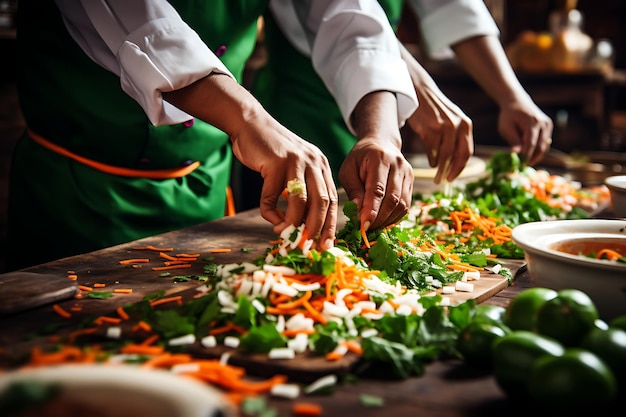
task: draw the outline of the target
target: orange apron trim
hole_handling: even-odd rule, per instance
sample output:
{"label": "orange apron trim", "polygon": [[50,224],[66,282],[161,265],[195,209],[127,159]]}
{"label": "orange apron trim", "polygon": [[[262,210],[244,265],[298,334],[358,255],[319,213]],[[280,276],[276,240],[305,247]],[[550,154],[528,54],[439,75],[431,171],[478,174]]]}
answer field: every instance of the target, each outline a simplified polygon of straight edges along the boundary
{"label": "orange apron trim", "polygon": [[[114,175],[138,178],[165,179],[179,178],[187,175],[196,169],[200,166],[200,162],[197,161],[187,166],[173,169],[155,170],[139,170],[114,166],[91,160],[76,154],[62,147],[51,142],[27,128],[28,135],[38,144],[54,152],[72,159],[102,172]],[[236,212],[233,193],[231,187],[227,185],[226,190],[226,199],[225,216],[234,216]]]}
{"label": "orange apron trim", "polygon": [[196,161],[189,165],[179,168],[156,170],[144,170],[121,167],[113,166],[86,158],[76,154],[58,145],[51,142],[27,128],[28,135],[38,144],[56,153],[74,160],[102,172],[113,175],[137,178],[162,179],[168,179],[179,178],[188,175],[200,166],[200,162]]}

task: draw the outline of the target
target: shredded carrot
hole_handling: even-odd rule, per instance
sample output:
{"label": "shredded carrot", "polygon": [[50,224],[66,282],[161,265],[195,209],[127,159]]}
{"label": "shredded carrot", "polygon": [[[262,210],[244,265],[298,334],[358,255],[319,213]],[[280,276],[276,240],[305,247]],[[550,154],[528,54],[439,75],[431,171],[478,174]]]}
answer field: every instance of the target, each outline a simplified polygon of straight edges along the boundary
{"label": "shredded carrot", "polygon": [[93,288],[86,286],[82,285],[78,285],[78,289],[84,291],[88,292],[92,292],[93,290]]}
{"label": "shredded carrot", "polygon": [[602,259],[604,258],[610,260],[616,260],[621,258],[625,256],[614,250],[608,248],[604,248],[597,252],[596,257],[598,259]]}
{"label": "shredded carrot", "polygon": [[298,401],[293,404],[292,409],[292,413],[296,415],[309,416],[318,416],[322,415],[323,409],[321,405],[313,403],[307,402],[302,402]]}
{"label": "shredded carrot", "polygon": [[120,349],[121,353],[130,354],[160,355],[165,351],[163,346],[148,346],[140,344],[129,344],[124,346]]}
{"label": "shredded carrot", "polygon": [[112,291],[115,293],[126,294],[130,294],[132,293],[132,289],[119,288]]}
{"label": "shredded carrot", "polygon": [[160,337],[161,336],[157,333],[154,334],[148,337],[142,342],[140,344],[144,346],[148,346],[152,345],[158,341]]}
{"label": "shredded carrot", "polygon": [[175,296],[157,299],[150,302],[150,306],[153,307],[164,304],[174,302],[179,303],[177,304],[182,305],[182,296],[178,295],[180,296]]}
{"label": "shredded carrot", "polygon": [[121,319],[126,320],[130,319],[129,318],[129,316],[122,306],[119,306],[116,310],[117,314],[119,315]]}
{"label": "shredded carrot", "polygon": [[367,236],[367,232],[364,227],[364,225],[365,224],[361,223],[360,228],[361,237],[362,237],[364,244],[367,248],[371,248],[371,245],[369,241]]}
{"label": "shredded carrot", "polygon": [[70,274],[66,277],[68,277],[68,279],[73,280],[74,280],[74,281],[78,279],[78,276],[75,274]]}
{"label": "shredded carrot", "polygon": [[153,267],[152,270],[157,271],[161,271],[175,269],[182,269],[191,268],[192,265],[188,263],[184,263],[180,264],[170,265],[159,267]]}
{"label": "shredded carrot", "polygon": [[212,253],[229,253],[233,250],[229,248],[213,248],[215,249],[211,249],[207,252]]}
{"label": "shredded carrot", "polygon": [[120,265],[124,265],[142,263],[148,263],[151,261],[147,258],[132,258],[134,259],[130,259],[120,260],[119,263]]}
{"label": "shredded carrot", "polygon": [[134,328],[133,326],[133,330],[136,330],[141,329],[147,332],[151,332],[152,331],[152,327],[146,322],[142,320],[140,320]]}
{"label": "shredded carrot", "polygon": [[152,245],[148,245],[144,247],[137,247],[133,249],[138,250],[146,250],[162,252],[170,252],[174,250],[174,248],[170,247],[156,247]]}
{"label": "shredded carrot", "polygon": [[94,323],[98,325],[106,323],[111,324],[118,324],[120,323],[122,319],[121,318],[104,316],[101,316],[94,320]]}
{"label": "shredded carrot", "polygon": [[106,284],[102,283],[94,283],[93,286],[93,288],[102,288],[106,287]]}
{"label": "shredded carrot", "polygon": [[348,350],[359,355],[363,355],[363,349],[359,343],[357,341],[353,340],[346,340],[341,343],[344,345],[348,348]]}
{"label": "shredded carrot", "polygon": [[60,306],[61,305],[55,304],[53,306],[54,311],[60,316],[64,318],[70,318],[71,316],[71,314]]}

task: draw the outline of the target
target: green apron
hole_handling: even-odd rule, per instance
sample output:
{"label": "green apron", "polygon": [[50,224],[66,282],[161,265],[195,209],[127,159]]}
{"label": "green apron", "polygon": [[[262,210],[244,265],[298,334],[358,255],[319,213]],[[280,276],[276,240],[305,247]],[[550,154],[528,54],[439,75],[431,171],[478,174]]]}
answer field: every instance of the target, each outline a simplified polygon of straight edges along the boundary
{"label": "green apron", "polygon": [[[345,158],[356,142],[356,138],[348,129],[334,99],[313,67],[310,58],[300,53],[285,37],[269,12],[265,12],[264,23],[265,45],[268,57],[266,65],[255,74],[252,92],[272,115],[285,126],[301,137],[317,145],[325,154],[329,160],[336,183],[339,169]],[[247,208],[258,205],[261,180],[259,174],[237,164],[243,196],[238,202],[240,207]],[[399,22],[404,5],[404,0],[379,0],[392,26],[396,28]]]}
{"label": "green apron", "polygon": [[[150,123],[141,107],[121,90],[119,78],[91,61],[70,37],[53,2],[49,0],[25,0],[19,2],[17,19],[19,62],[18,90],[24,117],[29,128],[46,139],[84,157],[118,167],[154,170],[180,167],[198,160],[202,166],[183,178],[158,180],[110,175],[43,148],[25,134],[16,146],[11,168],[8,213],[9,270],[106,247],[216,219],[224,215],[232,161],[230,142],[223,132],[198,120],[186,124],[155,127]],[[255,48],[258,17],[266,10],[267,1],[226,0],[205,2],[177,0],[170,2],[213,51],[223,50],[221,60],[241,82],[245,62]]]}

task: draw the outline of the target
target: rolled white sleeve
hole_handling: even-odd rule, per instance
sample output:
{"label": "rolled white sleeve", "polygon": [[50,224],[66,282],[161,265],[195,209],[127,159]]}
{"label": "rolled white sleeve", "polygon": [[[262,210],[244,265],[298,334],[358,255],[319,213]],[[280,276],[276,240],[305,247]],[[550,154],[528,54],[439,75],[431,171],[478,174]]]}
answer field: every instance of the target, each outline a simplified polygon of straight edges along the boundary
{"label": "rolled white sleeve", "polygon": [[[397,38],[383,10],[376,1],[359,0],[311,1],[307,16],[298,13],[299,2],[290,0],[271,0],[270,5],[271,11],[287,37],[301,52],[311,55],[313,66],[335,99],[347,125],[354,134],[353,128],[350,123],[350,116],[359,101],[367,94],[376,91],[389,91],[396,94],[398,105],[398,125],[402,126],[410,115],[415,111],[418,103],[406,64],[401,57]],[[299,20],[302,26],[295,24]]]}
{"label": "rolled white sleeve", "polygon": [[71,0],[56,0],[63,15],[64,21],[71,35],[92,60],[119,76],[122,89],[140,104],[151,122],[155,125],[182,123],[192,117],[162,99],[161,91],[170,91],[182,88],[215,71],[233,76],[220,60],[182,19],[171,5],[164,0],[152,0],[143,2],[122,0],[84,0],[79,3]]}
{"label": "rolled white sleeve", "polygon": [[468,38],[483,35],[492,35],[499,36],[500,32],[495,22],[483,0],[409,0],[409,4],[418,16],[427,53],[431,56],[437,56],[444,55],[451,45]]}

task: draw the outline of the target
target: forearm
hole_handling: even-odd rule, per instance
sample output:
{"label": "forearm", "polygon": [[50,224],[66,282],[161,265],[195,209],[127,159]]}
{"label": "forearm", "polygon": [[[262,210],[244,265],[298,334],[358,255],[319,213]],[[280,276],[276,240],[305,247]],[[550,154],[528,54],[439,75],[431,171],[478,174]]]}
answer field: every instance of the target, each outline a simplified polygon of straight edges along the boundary
{"label": "forearm", "polygon": [[510,64],[499,40],[494,36],[476,36],[454,44],[452,48],[461,64],[470,75],[497,104],[501,107],[528,95],[520,83]]}
{"label": "forearm", "polygon": [[352,125],[356,133],[358,138],[381,138],[401,150],[402,144],[397,121],[397,101],[394,93],[383,91],[377,91],[365,95],[358,103],[351,117]]}
{"label": "forearm", "polygon": [[181,89],[169,92],[163,92],[164,99],[185,112],[218,128],[233,138],[244,124],[251,120],[267,114],[259,102],[244,88],[231,77],[220,73],[213,73]]}

